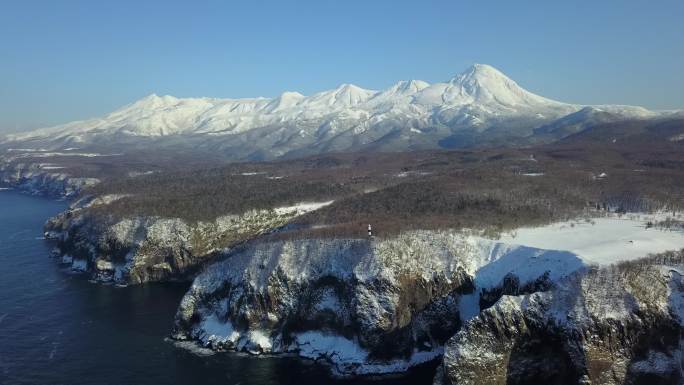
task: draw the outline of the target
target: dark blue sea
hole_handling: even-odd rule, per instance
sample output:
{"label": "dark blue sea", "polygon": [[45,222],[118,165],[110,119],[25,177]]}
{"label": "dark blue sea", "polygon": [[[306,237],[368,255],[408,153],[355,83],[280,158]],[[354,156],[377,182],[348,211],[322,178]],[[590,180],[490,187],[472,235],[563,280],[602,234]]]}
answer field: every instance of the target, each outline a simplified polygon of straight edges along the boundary
{"label": "dark blue sea", "polygon": [[0,384],[48,384],[52,385],[105,384],[238,384],[246,385],[287,384],[405,384],[418,385],[432,383],[433,368],[416,370],[407,377],[340,381],[330,378],[324,366],[292,357],[254,357],[232,353],[200,354],[177,346],[167,338],[171,330],[175,311],[189,284],[152,284],[122,288],[91,283],[83,275],[75,275],[61,267],[49,254],[52,244],[42,238],[42,226],[46,219],[65,209],[68,203],[2,190],[0,194]]}

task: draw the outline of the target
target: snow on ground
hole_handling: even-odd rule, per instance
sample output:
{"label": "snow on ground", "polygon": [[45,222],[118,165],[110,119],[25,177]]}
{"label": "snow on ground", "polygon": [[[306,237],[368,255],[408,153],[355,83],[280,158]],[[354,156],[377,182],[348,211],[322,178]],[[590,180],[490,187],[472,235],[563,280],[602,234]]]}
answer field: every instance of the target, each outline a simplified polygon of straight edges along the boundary
{"label": "snow on ground", "polygon": [[398,178],[403,178],[411,176],[423,176],[432,174],[429,172],[409,171],[404,171],[393,175]]}
{"label": "snow on ground", "polygon": [[60,166],[53,163],[39,163],[35,165],[38,166],[39,169],[45,170],[50,170],[63,169],[67,167],[63,166]]}
{"label": "snow on ground", "polygon": [[510,244],[516,244],[548,250],[563,250],[575,254],[587,262],[605,265],[624,260],[629,260],[644,257],[649,254],[684,248],[684,232],[664,230],[653,228],[646,228],[646,223],[650,221],[654,222],[665,219],[665,215],[661,214],[643,215],[629,215],[594,218],[589,222],[585,221],[576,221],[562,222],[536,228],[522,228],[501,237],[500,241]]}
{"label": "snow on ground", "polygon": [[247,338],[241,340],[238,346],[241,350],[243,346],[250,353],[255,354],[259,354],[263,352],[267,353],[272,351],[273,345],[271,338],[264,332],[258,329],[256,330],[250,330],[247,334]]}
{"label": "snow on ground", "polygon": [[39,152],[50,151],[47,149],[41,149],[23,148],[10,148],[6,150],[9,152]]}
{"label": "snow on ground", "polygon": [[292,206],[280,207],[273,209],[279,215],[283,215],[297,213],[295,214],[299,215],[322,208],[331,204],[335,201],[331,200],[326,202],[300,203],[296,204]]}
{"label": "snow on ground", "polygon": [[209,343],[224,343],[229,342],[233,344],[237,343],[241,335],[239,332],[235,331],[232,325],[229,321],[223,322],[219,320],[213,314],[203,319],[197,330],[201,330],[199,338],[205,345]]}
{"label": "snow on ground", "polygon": [[521,286],[547,274],[549,280],[556,282],[590,264],[607,265],[621,261],[641,258],[650,254],[684,248],[684,232],[659,229],[655,227],[645,228],[648,221],[655,223],[666,219],[668,214],[649,214],[615,215],[591,219],[561,222],[535,228],[521,228],[503,235],[499,240],[491,240],[478,237],[470,237],[469,241],[474,250],[480,250],[471,256],[479,259],[473,262],[477,268],[474,272],[476,290],[472,294],[462,296],[459,303],[460,319],[465,322],[480,313],[479,294],[481,289],[490,289],[500,285],[506,275],[510,273],[519,278]]}
{"label": "snow on ground", "polygon": [[149,175],[153,174],[156,171],[147,170],[149,171],[132,171],[128,173],[128,176],[131,177],[135,177]]}
{"label": "snow on ground", "polygon": [[114,270],[114,264],[111,262],[106,260],[100,259],[98,259],[96,263],[96,266],[98,270]]}
{"label": "snow on ground", "polygon": [[410,358],[406,360],[400,359],[376,362],[369,360],[369,353],[354,340],[333,333],[318,331],[310,331],[294,334],[292,343],[286,346],[280,346],[275,349],[272,339],[263,331],[257,330],[241,333],[235,330],[230,321],[221,321],[213,314],[205,318],[195,330],[202,343],[201,347],[190,342],[181,347],[192,349],[198,349],[200,354],[211,354],[212,350],[204,351],[207,346],[218,344],[227,344],[240,350],[244,349],[253,354],[293,352],[304,358],[315,360],[323,359],[332,365],[333,373],[337,375],[360,374],[382,374],[402,372],[413,366],[430,361],[444,353],[441,347],[426,351],[414,351]]}
{"label": "snow on ground", "polygon": [[491,289],[501,285],[507,275],[512,274],[518,278],[521,286],[534,281],[546,274],[549,280],[556,282],[570,275],[586,266],[585,262],[572,252],[559,250],[550,250],[495,241],[477,237],[471,237],[467,240],[477,252],[479,268],[474,273],[474,279],[475,289],[472,293],[461,296],[459,303],[459,312],[462,323],[472,319],[480,313],[480,290],[485,289]]}
{"label": "snow on ground", "polygon": [[108,194],[100,196],[95,198],[87,204],[87,207],[95,206],[100,205],[106,205],[121,199],[126,198],[131,196],[131,194]]}
{"label": "snow on ground", "polygon": [[111,154],[89,153],[63,152],[30,152],[13,156],[14,159],[21,158],[44,158],[62,156],[66,157],[70,156],[87,157],[98,157],[117,156],[122,154]]}
{"label": "snow on ground", "polygon": [[571,252],[559,250],[548,250],[524,246],[520,246],[497,242],[480,242],[480,248],[490,262],[481,267],[475,274],[476,285],[481,288],[491,288],[499,285],[507,274],[511,273],[518,277],[521,284],[533,281],[548,272],[550,280],[556,281],[585,266],[584,262],[576,255]]}
{"label": "snow on ground", "polygon": [[442,347],[426,351],[414,351],[410,358],[406,360],[398,359],[388,361],[376,362],[369,360],[368,352],[359,346],[357,342],[339,335],[315,331],[309,331],[295,335],[293,346],[299,356],[315,360],[324,358],[333,365],[333,375],[347,375],[351,373],[359,375],[380,374],[385,374],[403,372],[416,365],[433,360],[443,354]]}
{"label": "snow on ground", "polygon": [[330,334],[326,334],[316,331],[309,331],[295,335],[295,340],[299,351],[299,355],[307,358],[316,359],[326,355],[336,363],[363,363],[367,360],[368,353],[357,344],[356,342],[341,336]]}

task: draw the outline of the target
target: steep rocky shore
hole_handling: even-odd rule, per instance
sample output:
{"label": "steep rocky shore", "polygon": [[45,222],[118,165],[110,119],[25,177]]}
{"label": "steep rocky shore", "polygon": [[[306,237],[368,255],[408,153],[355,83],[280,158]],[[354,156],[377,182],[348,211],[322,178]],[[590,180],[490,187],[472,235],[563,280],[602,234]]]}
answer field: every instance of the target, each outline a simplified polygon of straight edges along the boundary
{"label": "steep rocky shore", "polygon": [[443,342],[460,328],[459,301],[460,295],[472,293],[474,289],[470,261],[466,258],[472,245],[455,241],[447,234],[422,232],[405,235],[391,240],[377,241],[366,239],[313,239],[251,243],[226,256],[223,261],[210,266],[198,277],[182,302],[176,318],[176,339],[195,339],[216,350],[244,350],[254,354],[295,352],[302,356],[330,363],[335,374],[342,375],[396,372],[405,371],[409,366],[440,357]]}
{"label": "steep rocky shore", "polygon": [[684,251],[607,267],[595,268],[579,272],[561,281],[551,290],[516,296],[503,296],[495,304],[467,323],[446,345],[443,364],[438,370],[436,384],[508,384],[681,384],[684,379],[682,371],[683,363],[684,280],[681,273],[684,266]]}
{"label": "steep rocky shore", "polygon": [[[174,338],[194,340],[214,350],[232,350],[260,354],[292,353],[324,363],[338,376],[371,375],[404,372],[416,364],[443,359],[434,382],[442,384],[598,384],[647,383],[680,384],[681,374],[682,286],[683,253],[669,252],[654,257],[598,267],[567,251],[545,250],[487,239],[461,231],[411,231],[389,239],[309,239],[278,241],[255,240],[227,253],[198,276],[178,309]],[[666,233],[652,233],[656,238]]]}
{"label": "steep rocky shore", "polygon": [[[224,260],[210,266],[198,277],[182,302],[177,315],[175,338],[194,339],[213,349],[246,351],[254,354],[291,352],[330,364],[333,373],[341,376],[403,372],[413,365],[440,358],[445,342],[460,329],[462,322],[478,314],[484,294],[500,291],[514,279],[517,292],[549,286],[551,282],[584,267],[579,259],[567,253],[508,245],[455,231],[413,231],[388,239],[308,239],[292,241],[253,242],[224,256]],[[553,270],[560,259],[569,259],[559,269]],[[499,263],[492,269],[481,269],[495,260]]]}
{"label": "steep rocky shore", "polygon": [[59,172],[58,166],[46,166],[39,164],[28,163],[26,164],[5,164],[0,161],[0,184],[10,187],[35,195],[41,195],[60,198],[68,198],[76,196],[82,189],[93,186],[100,182],[98,178],[82,177],[76,177],[72,176],[67,173]]}
{"label": "steep rocky shore", "polygon": [[74,203],[69,210],[47,221],[45,228],[45,237],[56,241],[55,254],[64,264],[68,264],[72,270],[87,272],[95,280],[120,284],[137,284],[145,282],[187,279],[203,264],[225,249],[256,236],[273,230],[288,223],[292,218],[317,208],[322,204],[299,205],[268,210],[250,210],[239,215],[225,215],[209,222],[191,222],[176,218],[141,217],[121,218],[95,211],[91,209],[126,197],[119,195],[108,195],[95,198],[87,196]]}

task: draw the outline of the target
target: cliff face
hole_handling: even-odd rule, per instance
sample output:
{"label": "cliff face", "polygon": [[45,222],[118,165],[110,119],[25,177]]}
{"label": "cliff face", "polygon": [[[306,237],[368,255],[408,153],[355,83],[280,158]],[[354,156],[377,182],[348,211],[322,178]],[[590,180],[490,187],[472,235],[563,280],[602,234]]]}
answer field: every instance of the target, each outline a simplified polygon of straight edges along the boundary
{"label": "cliff face", "polygon": [[682,349],[684,345],[682,322],[684,314],[684,282],[681,273],[684,260],[681,253],[664,261],[644,260],[632,264],[590,269],[578,272],[558,283],[552,290],[519,296],[504,296],[494,305],[467,323],[446,345],[443,363],[437,374],[436,383],[447,384],[636,384],[681,384],[684,379],[682,372],[683,362]]}
{"label": "cliff face", "polygon": [[329,364],[335,375],[346,376],[400,372],[422,362],[443,358],[434,382],[444,384],[681,384],[682,316],[684,312],[683,280],[684,254],[669,252],[653,257],[601,267],[592,266],[571,252],[538,249],[485,239],[457,231],[411,231],[390,239],[307,239],[287,241],[266,241],[257,239],[227,253],[198,276],[178,309],[174,336],[178,339],[192,339],[211,349],[245,351],[253,354],[290,352]]}
{"label": "cliff face", "polygon": [[305,357],[322,360],[332,364],[333,372],[341,375],[405,371],[410,365],[434,359],[441,354],[441,346],[460,326],[459,297],[474,290],[469,263],[463,257],[469,254],[469,245],[457,242],[445,234],[432,234],[425,232],[406,235],[392,240],[376,241],[365,239],[337,239],[255,242],[227,255],[223,261],[210,266],[198,277],[180,305],[176,318],[176,339],[197,339],[207,346],[219,350],[241,350],[256,353],[296,352]]}
{"label": "cliff face", "polygon": [[[535,286],[539,280],[556,278],[583,265],[569,263],[566,272],[547,273],[549,267],[560,255],[541,250],[507,245],[454,231],[414,231],[389,239],[311,239],[292,241],[266,242],[255,241],[224,256],[224,260],[209,266],[196,279],[180,305],[176,318],[176,339],[196,339],[212,349],[247,351],[255,354],[290,352],[329,363],[334,373],[340,376],[401,372],[416,364],[439,358],[446,340],[460,329],[462,322],[480,311],[480,290],[501,287],[505,278],[515,276],[522,290]],[[493,259],[500,260],[499,268],[488,269],[482,277],[477,273]]]}
{"label": "cliff face", "polygon": [[271,210],[252,210],[239,215],[222,216],[211,222],[188,222],[183,220],[152,217],[118,218],[113,216],[94,213],[90,208],[106,204],[124,196],[109,195],[95,198],[85,198],[73,204],[71,209],[49,220],[45,226],[45,236],[58,241],[55,252],[62,262],[71,266],[73,270],[88,272],[96,280],[121,284],[134,284],[152,281],[162,281],[186,278],[223,249],[283,225],[296,216],[306,212],[309,207],[296,207]]}
{"label": "cliff face", "polygon": [[65,173],[58,172],[58,169],[51,169],[49,165],[44,167],[40,164],[6,164],[2,163],[0,158],[0,182],[5,185],[11,187],[36,195],[42,195],[54,197],[67,198],[75,196],[83,189],[94,185],[100,182],[98,178],[79,177],[75,177]]}

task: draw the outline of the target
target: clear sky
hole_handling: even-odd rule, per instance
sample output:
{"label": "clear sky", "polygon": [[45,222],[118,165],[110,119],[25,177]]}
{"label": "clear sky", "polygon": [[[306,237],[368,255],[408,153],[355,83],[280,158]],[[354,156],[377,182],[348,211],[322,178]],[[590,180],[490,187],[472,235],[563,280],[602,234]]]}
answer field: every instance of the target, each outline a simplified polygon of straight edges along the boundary
{"label": "clear sky", "polygon": [[307,94],[348,83],[379,90],[401,79],[420,79],[430,82],[447,80],[475,62],[494,65],[529,90],[557,100],[586,104],[635,104],[657,109],[684,108],[684,0],[638,1],[634,0],[512,1],[352,1],[142,1],[1,0],[0,5],[0,131],[13,131],[50,125],[101,115],[151,93],[188,97],[193,96],[232,97],[274,96],[291,89]]}

